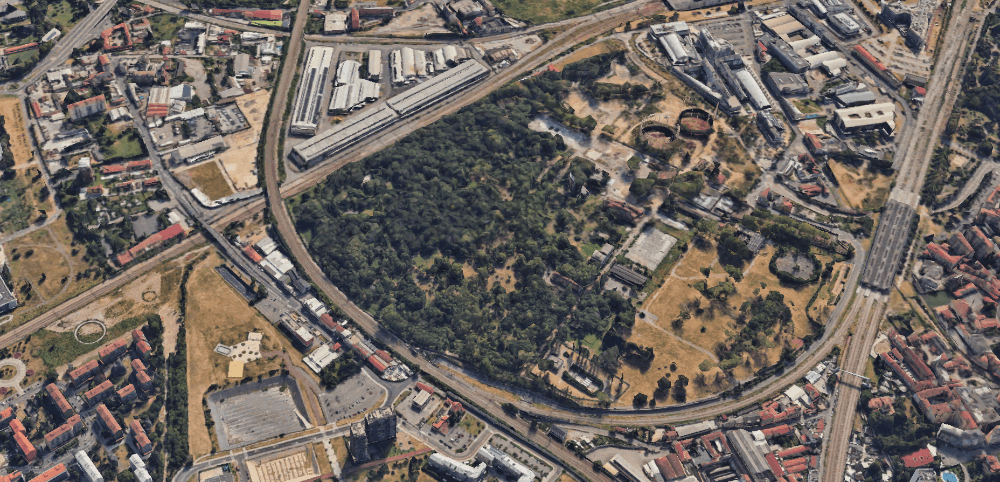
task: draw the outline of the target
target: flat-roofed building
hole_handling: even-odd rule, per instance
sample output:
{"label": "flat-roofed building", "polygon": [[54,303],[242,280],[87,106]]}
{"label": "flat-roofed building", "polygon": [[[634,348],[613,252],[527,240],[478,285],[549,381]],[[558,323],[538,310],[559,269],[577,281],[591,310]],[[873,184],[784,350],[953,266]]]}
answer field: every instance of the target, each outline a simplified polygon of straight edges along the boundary
{"label": "flat-roofed building", "polygon": [[4,281],[0,278],[0,313],[12,310],[18,306],[18,302]]}
{"label": "flat-roofed building", "polygon": [[482,461],[475,467],[463,463],[445,456],[439,453],[433,453],[429,459],[429,466],[443,475],[446,475],[458,482],[476,482],[482,479],[487,471],[488,465]]}
{"label": "flat-roofed building", "polygon": [[370,50],[368,60],[368,74],[369,80],[377,81],[381,78],[382,72],[382,52],[379,50]]}
{"label": "flat-roofed building", "polygon": [[105,95],[99,95],[71,104],[67,107],[68,115],[71,121],[75,121],[92,115],[101,113],[107,110]]}
{"label": "flat-roofed building", "polygon": [[104,479],[100,472],[85,451],[80,450],[75,453],[75,458],[82,471],[83,475],[87,482],[104,482]]}
{"label": "flat-roofed building", "polygon": [[374,134],[395,122],[399,117],[394,111],[387,106],[383,105],[376,108],[367,109],[326,131],[295,146],[292,150],[291,158],[299,165],[303,167],[311,167],[328,156],[338,152]]}
{"label": "flat-roofed building", "polygon": [[110,433],[110,437],[117,442],[122,439],[124,434],[121,426],[108,409],[105,404],[101,403],[97,407],[96,411],[98,415],[98,419],[103,427]]}
{"label": "flat-roofed building", "polygon": [[347,13],[341,12],[329,12],[324,17],[324,34],[334,34],[345,33],[347,30],[347,21],[348,17]]}
{"label": "flat-roofed building", "polygon": [[740,462],[748,474],[754,482],[760,482],[772,479],[773,474],[762,450],[754,441],[750,433],[745,430],[740,429],[727,432],[727,437]]}
{"label": "flat-roofed building", "polygon": [[294,134],[312,136],[316,134],[325,90],[336,49],[329,47],[311,47],[308,53],[293,107],[290,132]]}
{"label": "flat-roofed building", "polygon": [[432,394],[430,392],[421,390],[417,394],[413,399],[412,404],[417,408],[422,410],[426,406],[430,399]]}
{"label": "flat-roofed building", "polygon": [[459,91],[489,75],[489,69],[477,61],[470,61],[461,64],[457,67],[433,78],[388,100],[386,104],[400,115],[404,117],[435,103],[454,93]]}
{"label": "flat-roofed building", "polygon": [[801,75],[792,73],[782,72],[769,72],[766,76],[766,80],[774,92],[782,96],[791,95],[804,95],[809,94],[810,90],[809,85]]}
{"label": "flat-roofed building", "polygon": [[193,164],[203,160],[211,158],[217,152],[227,149],[228,146],[222,136],[216,136],[197,143],[183,146],[173,151],[171,154],[172,159],[177,163],[183,162],[189,164]]}
{"label": "flat-roofed building", "polygon": [[74,411],[72,405],[68,402],[60,389],[54,383],[50,383],[45,388],[49,396],[50,402],[56,411],[64,421],[73,415]]}
{"label": "flat-roofed building", "polygon": [[835,124],[842,132],[849,134],[875,130],[881,130],[887,135],[891,135],[895,130],[895,103],[879,103],[834,110]]}

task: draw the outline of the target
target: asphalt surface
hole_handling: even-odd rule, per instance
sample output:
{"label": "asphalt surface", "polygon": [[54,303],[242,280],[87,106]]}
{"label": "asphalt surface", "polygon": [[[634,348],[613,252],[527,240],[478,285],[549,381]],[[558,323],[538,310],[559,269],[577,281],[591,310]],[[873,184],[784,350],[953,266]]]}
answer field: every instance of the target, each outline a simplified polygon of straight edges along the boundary
{"label": "asphalt surface", "polygon": [[[893,279],[904,253],[913,211],[917,206],[932,154],[960,90],[962,73],[976,41],[981,23],[969,21],[976,2],[955,2],[935,68],[927,87],[927,95],[918,119],[901,136],[897,153],[903,160],[896,183],[873,241],[873,258],[877,253],[881,258],[872,260],[874,267],[866,267],[865,277],[874,288],[886,291],[891,288]],[[821,461],[823,465],[822,477],[824,481],[837,482],[844,480],[848,445],[851,437],[861,387],[859,383],[841,383],[830,433],[824,446]],[[863,373],[886,306],[887,297],[878,297],[871,293],[852,313],[859,312],[857,328],[840,367],[852,373]]]}

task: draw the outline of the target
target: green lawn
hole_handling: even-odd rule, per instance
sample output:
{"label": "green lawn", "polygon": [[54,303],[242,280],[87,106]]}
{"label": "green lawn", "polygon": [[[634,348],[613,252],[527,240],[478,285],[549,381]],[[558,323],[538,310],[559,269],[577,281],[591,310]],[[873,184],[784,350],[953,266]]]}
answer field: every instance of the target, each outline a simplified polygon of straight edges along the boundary
{"label": "green lawn", "polygon": [[589,13],[600,4],[605,2],[599,0],[496,0],[493,4],[508,15],[521,20],[529,21],[536,25],[584,15]]}
{"label": "green lawn", "polygon": [[37,48],[30,50],[21,52],[13,54],[7,56],[8,64],[13,65],[32,63],[38,60],[39,51]]}
{"label": "green lawn", "polygon": [[59,2],[49,4],[47,10],[47,15],[53,22],[57,24],[59,29],[65,33],[76,23],[71,6],[67,0],[64,0]]}
{"label": "green lawn", "polygon": [[165,40],[174,39],[177,33],[182,29],[185,22],[184,18],[171,13],[163,13],[149,18],[150,23],[154,36],[156,40]]}
{"label": "green lawn", "polygon": [[[86,353],[100,347],[100,344],[84,344],[77,341],[72,331],[61,333],[45,330],[40,330],[31,336],[29,344],[31,355],[41,358],[47,367],[54,368],[63,365]],[[148,321],[144,315],[123,320],[108,329],[106,334],[102,341],[108,342],[138,327]]]}

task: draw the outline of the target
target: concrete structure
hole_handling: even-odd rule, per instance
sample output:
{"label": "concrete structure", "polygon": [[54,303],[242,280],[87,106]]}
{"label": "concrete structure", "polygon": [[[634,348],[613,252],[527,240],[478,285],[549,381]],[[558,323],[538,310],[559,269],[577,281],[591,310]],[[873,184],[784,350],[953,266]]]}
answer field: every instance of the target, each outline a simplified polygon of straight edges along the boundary
{"label": "concrete structure", "polygon": [[350,428],[348,448],[355,463],[365,462],[369,459],[368,450],[368,440],[364,422],[354,422]]}
{"label": "concrete structure", "polygon": [[766,480],[770,480],[773,474],[765,458],[763,451],[758,445],[754,443],[752,436],[745,430],[740,429],[727,432],[727,437],[739,460],[754,482],[758,482]]}
{"label": "concrete structure", "polygon": [[534,472],[508,455],[490,445],[485,445],[476,453],[476,459],[487,464],[495,467],[506,474],[514,478],[518,482],[532,482],[536,476]]}
{"label": "concrete structure", "polygon": [[343,12],[330,12],[325,15],[324,20],[324,34],[334,34],[345,33],[347,30],[347,23],[348,15]]}
{"label": "concrete structure", "polygon": [[222,136],[216,136],[194,144],[183,146],[175,150],[171,154],[171,158],[176,163],[182,163],[193,164],[211,158],[216,153],[229,147]]}
{"label": "concrete structure", "polygon": [[365,416],[365,421],[366,431],[369,443],[380,443],[392,439],[396,437],[396,432],[397,416],[391,408],[387,407],[385,408],[377,409]]}
{"label": "concrete structure", "polygon": [[874,130],[881,130],[887,135],[891,135],[895,130],[896,126],[894,121],[895,113],[895,103],[880,103],[879,104],[865,105],[835,110],[835,125],[843,132],[849,134]]}
{"label": "concrete structure", "polygon": [[419,391],[413,399],[412,403],[415,408],[421,410],[426,406],[430,399],[432,395],[429,391]]}
{"label": "concrete structure", "polygon": [[809,85],[802,76],[798,74],[777,72],[768,72],[765,77],[766,81],[774,92],[781,96],[792,95],[807,95],[810,91]]}
{"label": "concrete structure", "polygon": [[67,106],[68,116],[71,121],[76,121],[92,115],[102,113],[106,111],[107,107],[104,95],[99,95],[69,105]]}
{"label": "concrete structure", "polygon": [[469,86],[488,75],[489,70],[477,61],[463,63],[461,68],[453,69],[401,94],[389,99],[384,106],[369,110],[292,148],[291,157],[299,166],[308,167],[314,165],[328,156],[340,151],[388,126],[397,121],[400,117],[410,115],[439,101],[452,94]]}
{"label": "concrete structure", "polygon": [[474,467],[460,462],[445,456],[439,453],[434,453],[429,458],[429,463],[431,467],[443,475],[447,476],[457,482],[475,482],[481,480],[486,472],[488,465],[483,462]]}
{"label": "concrete structure", "polygon": [[489,69],[477,61],[466,62],[444,74],[438,76],[388,100],[386,104],[401,116],[405,117],[417,111],[427,107],[464,88],[486,77],[489,73]]}
{"label": "concrete structure", "polygon": [[104,482],[104,478],[85,451],[80,450],[75,453],[75,458],[82,471],[83,475],[87,482]]}
{"label": "concrete structure", "polygon": [[368,74],[369,80],[377,81],[380,80],[382,73],[382,52],[379,50],[370,50],[368,58]]}
{"label": "concrete structure", "polygon": [[841,12],[827,16],[828,22],[835,32],[845,37],[854,37],[860,35],[862,32],[862,26],[851,15],[846,12]]}
{"label": "concrete structure", "polygon": [[238,53],[234,59],[234,75],[238,78],[252,78],[254,70],[250,65],[250,55],[246,53]]}
{"label": "concrete structure", "polygon": [[0,314],[14,309],[18,306],[18,302],[4,281],[0,278]]}
{"label": "concrete structure", "polygon": [[309,50],[303,69],[301,79],[293,106],[291,127],[290,132],[294,134],[312,136],[316,134],[320,115],[322,102],[330,70],[335,53],[335,49],[330,47],[313,47]]}

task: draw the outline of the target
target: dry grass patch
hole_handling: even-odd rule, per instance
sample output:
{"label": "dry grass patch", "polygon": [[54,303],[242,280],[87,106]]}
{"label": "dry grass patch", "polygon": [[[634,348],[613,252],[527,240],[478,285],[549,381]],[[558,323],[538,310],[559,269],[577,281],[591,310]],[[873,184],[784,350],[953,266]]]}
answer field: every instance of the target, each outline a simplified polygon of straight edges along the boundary
{"label": "dry grass patch", "polygon": [[28,133],[21,105],[22,100],[15,96],[6,96],[0,96],[0,116],[3,116],[5,130],[9,133],[11,143],[10,147],[14,156],[15,168],[30,163],[35,159],[28,140]]}
{"label": "dry grass patch", "polygon": [[[664,375],[672,362],[677,364],[676,374],[683,374],[693,381],[688,390],[689,400],[727,389],[726,383],[719,378],[722,371],[715,367],[703,373],[697,366],[704,360],[714,361],[717,345],[737,335],[742,327],[736,324],[734,317],[742,303],[759,295],[764,296],[771,291],[781,292],[792,313],[792,324],[769,338],[765,347],[757,352],[743,356],[745,363],[734,369],[733,374],[738,377],[750,376],[757,370],[776,361],[785,342],[812,333],[804,309],[819,283],[799,288],[781,285],[769,271],[768,264],[776,248],[767,245],[745,269],[744,279],[734,284],[737,292],[724,302],[707,300],[694,286],[697,282],[706,279],[696,269],[710,264],[715,257],[715,248],[703,251],[692,248],[678,264],[677,275],[694,272],[698,279],[686,280],[668,276],[662,286],[653,293],[642,307],[657,318],[638,319],[629,340],[641,345],[652,347],[656,356],[651,367],[644,371],[627,366],[622,370],[627,382],[633,384],[630,392],[652,394],[655,389],[657,380]],[[681,311],[687,311],[690,316],[679,330],[672,326],[673,320],[681,318]],[[707,280],[708,288],[726,280],[721,276],[715,276]],[[631,395],[619,400],[619,405],[631,404]],[[700,374],[704,377],[705,385],[695,383]],[[701,348],[697,349],[683,342],[680,338]],[[820,256],[821,262],[830,261],[828,256]]]}
{"label": "dry grass patch", "polygon": [[886,200],[890,191],[891,179],[887,176],[871,172],[865,166],[860,169],[831,159],[828,164],[830,168],[840,185],[840,189],[845,199],[854,209],[863,210],[870,210],[881,206]]}
{"label": "dry grass patch", "polygon": [[621,41],[613,39],[611,40],[603,41],[580,49],[560,59],[553,63],[556,70],[561,71],[563,67],[569,64],[585,59],[599,55],[616,51],[624,50],[625,46]]}
{"label": "dry grass patch", "polygon": [[[261,351],[278,351],[292,346],[290,341],[256,311],[221,278],[214,268],[222,263],[222,259],[214,249],[206,258],[198,263],[191,272],[187,287],[188,300],[186,314],[189,399],[189,442],[192,455],[196,457],[212,452],[213,445],[206,423],[201,400],[212,384],[222,387],[235,383],[227,379],[229,359],[213,352],[217,343],[232,345],[245,340],[249,331],[264,333]],[[248,363],[245,367],[244,376],[253,378],[281,369],[282,363],[278,357]]]}
{"label": "dry grass patch", "polygon": [[233,194],[234,192],[224,175],[219,165],[214,159],[200,164],[192,168],[177,172],[178,179],[182,181],[187,187],[200,189],[205,195],[214,200]]}

